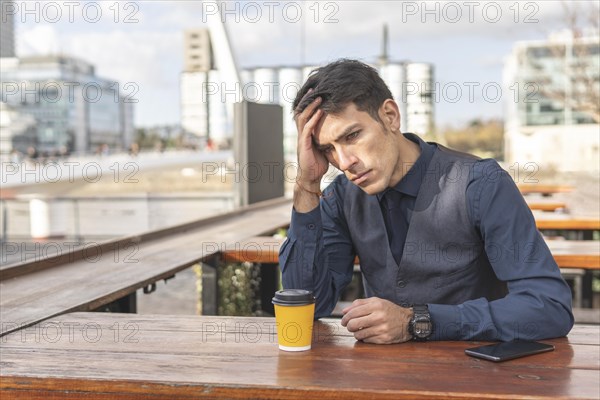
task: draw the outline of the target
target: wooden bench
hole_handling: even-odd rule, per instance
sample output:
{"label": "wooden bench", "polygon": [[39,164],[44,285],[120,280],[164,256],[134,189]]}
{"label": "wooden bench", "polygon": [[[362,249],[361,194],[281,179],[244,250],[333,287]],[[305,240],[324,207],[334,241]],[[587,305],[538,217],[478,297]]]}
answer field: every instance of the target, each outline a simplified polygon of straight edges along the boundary
{"label": "wooden bench", "polygon": [[[573,291],[574,297],[574,306],[578,308],[582,307],[585,288],[584,280],[585,270],[600,270],[600,245],[594,241],[550,240],[545,240],[565,279],[573,279],[574,283]],[[227,262],[245,262],[271,264],[277,264],[279,250],[285,239],[272,237],[253,237],[227,249],[222,255],[222,259]],[[340,301],[336,306],[332,315],[341,316],[341,310],[351,303]],[[355,266],[359,264],[358,256],[355,260]]]}
{"label": "wooden bench", "polygon": [[2,321],[0,336],[51,317],[72,311],[90,311],[131,295],[135,300],[135,291],[144,288],[151,292],[155,282],[172,277],[176,273],[201,261],[209,261],[232,243],[237,243],[259,234],[269,234],[289,224],[291,201],[287,199],[276,199],[240,209],[229,213],[150,233],[81,248],[68,252],[22,264],[6,266],[0,269],[0,313]]}

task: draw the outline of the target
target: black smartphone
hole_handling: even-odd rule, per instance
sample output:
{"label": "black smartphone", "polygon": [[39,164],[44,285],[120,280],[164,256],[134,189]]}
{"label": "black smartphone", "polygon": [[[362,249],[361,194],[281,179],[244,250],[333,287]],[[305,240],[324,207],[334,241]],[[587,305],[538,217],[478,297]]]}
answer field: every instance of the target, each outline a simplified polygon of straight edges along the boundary
{"label": "black smartphone", "polygon": [[509,342],[505,342],[466,349],[465,352],[467,355],[492,361],[499,362],[555,350],[554,346],[548,344],[532,341],[516,340]]}

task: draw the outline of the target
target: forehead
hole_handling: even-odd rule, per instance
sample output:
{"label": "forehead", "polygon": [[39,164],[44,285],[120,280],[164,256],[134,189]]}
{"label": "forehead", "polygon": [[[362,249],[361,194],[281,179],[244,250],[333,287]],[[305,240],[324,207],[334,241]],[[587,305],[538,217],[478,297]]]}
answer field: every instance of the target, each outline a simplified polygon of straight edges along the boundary
{"label": "forehead", "polygon": [[320,120],[315,131],[315,140],[320,145],[324,145],[335,141],[339,136],[344,134],[346,130],[354,126],[364,127],[377,122],[366,112],[358,110],[354,103],[351,103],[341,111],[334,114],[325,114]]}

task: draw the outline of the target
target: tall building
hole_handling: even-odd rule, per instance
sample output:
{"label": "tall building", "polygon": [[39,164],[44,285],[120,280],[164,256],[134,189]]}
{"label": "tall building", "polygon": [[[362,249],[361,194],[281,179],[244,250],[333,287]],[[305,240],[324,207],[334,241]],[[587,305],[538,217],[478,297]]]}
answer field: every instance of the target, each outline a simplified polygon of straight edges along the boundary
{"label": "tall building", "polygon": [[406,120],[405,131],[415,133],[420,135],[424,135],[433,133],[434,125],[433,88],[434,86],[433,65],[424,63],[407,63],[405,67],[406,69],[406,79],[403,83],[404,91],[403,105],[405,108],[404,119]]}
{"label": "tall building", "polygon": [[14,15],[11,11],[14,9],[15,5],[12,0],[0,0],[0,58],[11,57],[16,57],[15,46],[14,19]]}
{"label": "tall building", "polygon": [[36,120],[34,136],[29,132],[11,132],[11,146],[5,145],[4,152],[11,148],[24,152],[30,147],[34,147],[40,153],[51,153],[59,151],[73,151],[83,153],[95,151],[100,146],[107,145],[112,149],[125,149],[133,142],[133,105],[126,92],[117,82],[97,77],[93,66],[81,60],[64,56],[35,56],[18,59],[10,59],[14,62],[2,62],[0,69],[2,76],[1,100],[13,111],[31,116]]}
{"label": "tall building", "polygon": [[184,31],[184,71],[189,72],[207,72],[211,69],[213,69],[213,60],[210,37],[208,29],[193,29]]}
{"label": "tall building", "polygon": [[598,113],[598,102],[600,66],[600,40],[597,32],[575,39],[570,31],[564,31],[553,35],[546,40],[517,42],[505,62],[504,73],[504,87],[507,94],[505,120],[505,160],[513,166],[517,162],[521,168],[528,163],[534,163],[540,168],[561,171],[581,171],[598,170],[600,166],[599,148],[600,144],[600,126],[585,103],[592,103]]}
{"label": "tall building", "polygon": [[181,123],[184,130],[189,136],[206,139],[208,135],[208,128],[209,124],[208,113],[208,103],[205,91],[208,80],[208,74],[213,65],[210,37],[208,29],[193,29],[184,32],[184,70],[181,74],[180,79],[181,111]]}
{"label": "tall building", "polygon": [[236,92],[240,89],[235,63],[229,45],[228,38],[223,26],[219,25],[210,29],[192,29],[184,31],[184,69],[180,77],[181,124],[185,134],[203,140],[211,139],[221,145],[227,145],[233,136],[233,111],[232,104],[241,100],[241,96]]}

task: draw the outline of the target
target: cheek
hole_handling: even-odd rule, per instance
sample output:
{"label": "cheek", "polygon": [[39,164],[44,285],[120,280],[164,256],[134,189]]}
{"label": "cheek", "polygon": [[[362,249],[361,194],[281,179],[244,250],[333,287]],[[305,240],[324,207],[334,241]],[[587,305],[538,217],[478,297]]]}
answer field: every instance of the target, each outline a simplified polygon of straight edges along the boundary
{"label": "cheek", "polygon": [[363,160],[369,160],[371,164],[379,169],[384,169],[389,165],[391,157],[392,152],[389,147],[390,146],[383,141],[379,143],[375,143],[371,145],[367,152],[363,153],[366,158]]}

